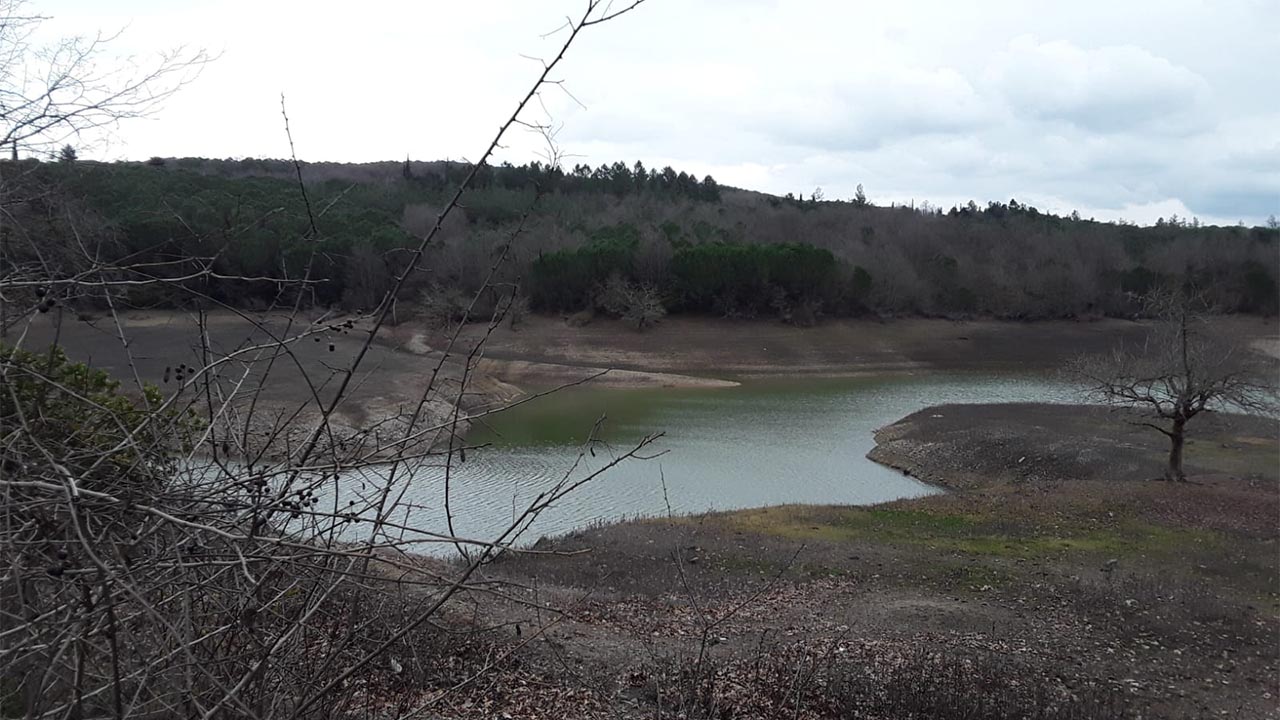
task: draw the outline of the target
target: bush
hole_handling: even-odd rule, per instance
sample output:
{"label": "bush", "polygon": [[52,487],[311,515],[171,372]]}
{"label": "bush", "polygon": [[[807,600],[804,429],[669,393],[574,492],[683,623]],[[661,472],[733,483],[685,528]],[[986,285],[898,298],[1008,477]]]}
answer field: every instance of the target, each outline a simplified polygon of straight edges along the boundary
{"label": "bush", "polygon": [[[4,515],[10,519],[3,530],[4,564],[13,571],[0,578],[0,605],[5,611],[9,650],[26,646],[22,652],[9,653],[0,676],[0,706],[9,710],[56,695],[70,696],[71,678],[81,672],[58,650],[68,628],[95,625],[103,619],[79,608],[92,605],[95,585],[103,585],[121,569],[103,571],[102,563],[115,566],[121,557],[127,567],[157,536],[145,506],[171,489],[178,451],[187,451],[199,425],[194,416],[164,406],[160,391],[147,385],[139,397],[127,397],[105,372],[68,360],[60,348],[55,347],[39,354],[0,347],[0,371],[4,379],[0,400],[0,477],[7,481],[3,496]],[[92,547],[99,557],[86,558],[85,547]],[[98,630],[84,635],[101,636],[105,630]],[[135,576],[125,581],[135,588]],[[103,672],[100,664],[89,672]]]}
{"label": "bush", "polygon": [[666,309],[662,302],[660,293],[651,286],[631,282],[617,275],[612,275],[601,290],[599,295],[598,304],[608,312],[621,318],[640,332],[658,323],[666,314]]}
{"label": "bush", "polygon": [[448,327],[463,320],[470,303],[470,298],[465,297],[461,291],[455,287],[449,286],[433,286],[423,291],[419,299],[420,311],[420,316],[424,324],[431,329],[440,329]]}
{"label": "bush", "polygon": [[22,469],[25,475],[39,470],[49,476],[72,475],[81,489],[120,493],[140,499],[152,493],[173,469],[172,450],[190,450],[189,443],[199,425],[192,412],[185,414],[171,408],[160,410],[164,399],[156,386],[145,385],[140,398],[130,398],[120,392],[120,384],[104,372],[81,363],[70,363],[61,349],[56,346],[41,354],[0,347],[0,364],[7,388],[0,396],[0,426],[3,430],[4,461],[10,470]]}

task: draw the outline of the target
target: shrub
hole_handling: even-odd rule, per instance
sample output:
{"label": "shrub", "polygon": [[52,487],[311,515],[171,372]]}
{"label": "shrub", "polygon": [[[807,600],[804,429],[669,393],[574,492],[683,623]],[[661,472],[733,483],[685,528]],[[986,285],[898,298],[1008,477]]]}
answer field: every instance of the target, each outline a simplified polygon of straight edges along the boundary
{"label": "shrub", "polygon": [[41,354],[10,348],[0,348],[0,369],[4,374],[6,389],[0,396],[0,426],[3,430],[4,463],[22,466],[28,474],[37,466],[52,476],[73,475],[81,489],[121,492],[145,498],[173,468],[172,450],[187,450],[198,423],[193,414],[170,408],[160,411],[165,403],[158,387],[145,385],[140,398],[131,398],[120,392],[120,384],[104,371],[68,361],[62,349],[56,346]]}
{"label": "shrub", "polygon": [[631,282],[615,274],[611,276],[599,293],[598,305],[608,312],[621,318],[639,331],[656,324],[666,315],[666,309],[662,302],[660,293],[652,286]]}
{"label": "shrub", "polygon": [[[93,606],[96,591],[120,570],[119,557],[127,568],[157,537],[145,506],[173,489],[171,479],[177,470],[176,451],[188,451],[199,424],[192,415],[165,406],[158,388],[146,386],[139,397],[127,397],[104,371],[68,361],[61,349],[54,347],[40,354],[0,347],[0,478],[5,479],[4,508],[8,522],[3,533],[4,563],[12,571],[0,578],[0,606],[5,609],[8,648],[27,647],[7,660],[0,681],[0,706],[15,706],[60,692],[69,697],[72,678],[81,672],[58,648],[68,628],[99,623],[104,619],[80,608]],[[127,581],[133,588],[136,578],[130,575]],[[86,557],[90,547],[97,557]]]}

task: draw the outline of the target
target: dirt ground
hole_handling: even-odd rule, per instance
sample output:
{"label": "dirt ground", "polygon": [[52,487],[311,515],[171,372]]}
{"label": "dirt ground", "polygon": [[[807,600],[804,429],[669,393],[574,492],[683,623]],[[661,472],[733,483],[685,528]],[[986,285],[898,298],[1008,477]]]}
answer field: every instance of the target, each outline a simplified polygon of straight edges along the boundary
{"label": "dirt ground", "polygon": [[[1102,409],[1006,405],[932,407],[880,433],[896,463],[917,474],[964,490],[872,507],[789,506],[609,525],[538,543],[539,555],[505,556],[489,573],[521,601],[489,608],[503,620],[500,637],[523,627],[523,667],[548,683],[590,688],[600,716],[653,717],[662,700],[692,717],[1022,717],[1267,718],[1280,711],[1280,570],[1276,548],[1280,535],[1280,426],[1274,421],[1218,415],[1195,428],[1187,457],[1194,481],[1180,485],[1141,479],[1159,473],[1163,436],[1133,432],[1123,419]],[[898,697],[903,682],[926,688],[952,709],[931,711],[916,696]],[[976,682],[987,706],[965,694]],[[969,453],[964,438],[978,441],[981,453]]]}
{"label": "dirt ground", "polygon": [[[1159,477],[1167,460],[1168,442],[1153,429],[1132,424],[1147,419],[1125,409],[1099,406],[1064,407],[1060,405],[1027,403],[947,405],[929,407],[879,430],[870,458],[935,484],[951,487],[984,486],[995,480],[1012,483],[1034,483],[1088,480],[1147,480]],[[1259,417],[1208,412],[1191,422],[1184,458],[1188,475],[1200,481],[1212,481],[1228,475],[1257,481],[1275,471],[1277,422]]]}
{"label": "dirt ground", "polygon": [[[559,317],[530,316],[515,331],[503,325],[488,338],[485,354],[501,377],[500,363],[513,361],[522,380],[550,384],[606,368],[732,380],[750,376],[800,373],[836,375],[905,371],[952,370],[1053,369],[1079,354],[1106,350],[1120,342],[1141,342],[1147,328],[1145,323],[1112,319],[1091,322],[1055,321],[1028,323],[987,320],[959,321],[905,318],[883,322],[867,319],[832,319],[812,328],[799,328],[770,320],[738,321],[707,318],[671,317],[640,333],[619,321],[600,317],[584,327],[572,327]],[[1280,327],[1272,320],[1249,317],[1222,317],[1213,321],[1232,335],[1267,346],[1276,345]],[[482,334],[483,327],[470,327],[463,338],[474,344]],[[540,364],[549,364],[540,377],[536,372]],[[395,333],[415,332],[412,328],[398,328]]]}
{"label": "dirt ground", "polygon": [[[154,384],[167,395],[180,391],[180,366],[199,367],[214,363],[224,397],[235,393],[237,412],[254,414],[254,437],[276,437],[279,443],[312,429],[344,378],[346,370],[368,337],[367,322],[346,317],[301,314],[291,320],[287,312],[239,314],[226,310],[208,313],[202,326],[197,314],[178,311],[134,311],[121,314],[119,324],[109,314],[80,319],[73,313],[59,311],[33,316],[31,323],[13,329],[4,341],[33,351],[57,342],[72,359],[104,370],[120,381],[124,392],[135,392],[142,383]],[[419,354],[377,338],[370,347],[331,423],[337,432],[351,435],[412,410],[427,388],[440,354]],[[457,361],[445,363],[426,407],[426,421],[437,422],[449,414],[461,368]],[[515,396],[519,390],[487,375],[473,382],[473,394],[463,397],[464,407],[477,408]],[[300,337],[277,352],[279,338]],[[188,386],[181,391],[191,396],[198,389]]]}
{"label": "dirt ground", "polygon": [[[577,381],[610,370],[591,382],[605,386],[728,386],[746,377],[787,374],[840,375],[941,370],[1053,369],[1077,354],[1106,350],[1117,343],[1141,341],[1147,327],[1144,323],[1112,319],[1089,322],[1058,321],[1027,323],[986,320],[960,321],[906,318],[883,322],[867,319],[829,320],[813,328],[799,328],[769,320],[739,321],[671,316],[655,327],[639,333],[617,320],[599,318],[585,327],[572,327],[558,317],[530,316],[514,330],[503,324],[488,337],[468,396],[477,405],[502,401],[524,390]],[[26,347],[40,347],[57,338],[75,360],[88,360],[122,378],[132,379],[129,354],[143,381],[161,383],[164,367],[198,361],[200,328],[191,312],[133,311],[121,316],[130,350],[127,354],[109,315],[84,322],[58,312],[36,316],[23,341]],[[346,410],[354,422],[400,403],[407,391],[419,390],[446,344],[444,337],[411,320],[381,331],[357,379],[363,391]],[[316,333],[292,347],[288,362],[276,365],[266,392],[272,402],[304,401],[332,390],[339,369],[348,362],[366,338],[364,321],[342,326],[349,317],[304,317]],[[248,320],[265,320],[268,328],[283,329],[289,321],[284,314],[261,317],[220,311],[209,314],[208,331],[214,347],[226,351],[270,339]],[[1214,322],[1266,353],[1280,346],[1280,327],[1270,319],[1223,316]],[[485,336],[486,326],[475,324],[465,328],[454,352],[464,356]],[[454,379],[460,374],[460,363],[446,363],[445,374]]]}

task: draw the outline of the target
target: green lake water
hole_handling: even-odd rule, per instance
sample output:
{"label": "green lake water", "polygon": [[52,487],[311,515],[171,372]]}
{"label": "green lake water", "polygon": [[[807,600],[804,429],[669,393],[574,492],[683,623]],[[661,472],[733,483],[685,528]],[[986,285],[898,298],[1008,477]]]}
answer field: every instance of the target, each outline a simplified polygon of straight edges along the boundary
{"label": "green lake water", "polygon": [[[563,477],[584,478],[649,433],[665,433],[646,454],[662,456],[647,460],[628,460],[581,487],[541,517],[524,535],[525,540],[568,532],[596,522],[634,517],[721,510],[791,503],[869,504],[938,492],[935,488],[868,460],[865,455],[874,445],[874,430],[934,404],[1025,401],[1071,402],[1071,389],[1056,378],[1029,374],[928,373],[846,378],[749,380],[739,387],[714,389],[569,389],[490,417],[468,437],[468,445],[485,444],[451,469],[451,502],[458,534],[486,540],[512,520],[512,514]],[[415,505],[414,526],[443,529],[443,469],[434,466],[417,471],[404,498]],[[594,456],[582,449],[592,427],[603,418]]]}

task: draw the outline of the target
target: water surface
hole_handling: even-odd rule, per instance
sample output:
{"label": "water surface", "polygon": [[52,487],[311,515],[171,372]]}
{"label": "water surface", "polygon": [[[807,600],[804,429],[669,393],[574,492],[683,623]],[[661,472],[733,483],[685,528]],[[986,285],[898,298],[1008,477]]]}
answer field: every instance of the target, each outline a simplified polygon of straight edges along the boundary
{"label": "water surface", "polygon": [[[712,389],[571,389],[492,416],[469,436],[468,444],[485,444],[451,469],[451,505],[458,534],[487,540],[511,522],[513,515],[562,478],[580,479],[629,449],[646,434],[665,433],[645,454],[662,456],[647,460],[628,460],[580,488],[538,519],[524,539],[568,532],[596,522],[633,517],[743,508],[789,503],[869,504],[932,493],[938,490],[866,459],[876,429],[927,406],[959,402],[1070,401],[1070,388],[1056,379],[1036,375],[934,373],[850,378],[749,380],[739,387]],[[411,525],[436,529],[444,528],[442,467],[420,469],[409,485],[404,498],[416,504]],[[594,444],[594,456],[584,450],[584,441],[600,419],[602,444]]]}

